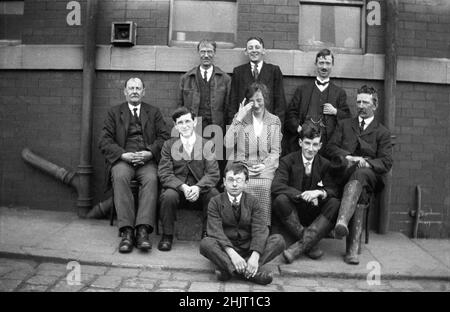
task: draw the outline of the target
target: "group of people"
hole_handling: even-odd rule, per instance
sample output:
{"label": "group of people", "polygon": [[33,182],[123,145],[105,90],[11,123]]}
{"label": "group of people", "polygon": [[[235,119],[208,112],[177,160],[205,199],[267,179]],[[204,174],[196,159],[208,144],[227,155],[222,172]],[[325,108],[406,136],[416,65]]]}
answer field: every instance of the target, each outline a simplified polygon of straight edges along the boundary
{"label": "group of people", "polygon": [[[347,237],[346,263],[358,264],[358,250],[362,229],[362,211],[369,201],[372,194],[383,187],[382,178],[392,167],[392,151],[390,132],[373,117],[378,105],[377,90],[363,85],[357,92],[356,105],[358,116],[351,118],[345,91],[329,80],[334,61],[334,55],[326,48],[318,52],[315,61],[317,76],[314,81],[298,87],[288,107],[285,100],[282,74],[279,67],[264,61],[265,52],[263,39],[251,36],[247,41],[245,52],[250,62],[234,68],[232,77],[213,64],[217,44],[210,40],[201,40],[197,46],[200,63],[180,78],[178,107],[171,115],[177,135],[172,137],[159,109],[142,101],[145,91],[144,81],[136,77],[126,80],[124,91],[126,102],[110,109],[101,134],[99,146],[106,159],[106,182],[112,186],[120,236],[119,253],[131,252],[135,247],[146,252],[152,248],[151,235],[156,223],[156,209],[159,204],[159,218],[162,224],[162,235],[157,249],[169,252],[172,248],[177,208],[185,205],[198,206],[203,211],[200,253],[215,264],[217,279],[224,281],[236,276],[262,285],[272,282],[271,274],[261,269],[262,265],[282,253],[286,262],[291,263],[303,254],[313,259],[319,259],[323,254],[316,244],[333,230],[336,237]],[[287,249],[285,236],[273,232],[272,220],[277,220],[293,242]],[[134,178],[141,183],[136,210],[130,183]]]}

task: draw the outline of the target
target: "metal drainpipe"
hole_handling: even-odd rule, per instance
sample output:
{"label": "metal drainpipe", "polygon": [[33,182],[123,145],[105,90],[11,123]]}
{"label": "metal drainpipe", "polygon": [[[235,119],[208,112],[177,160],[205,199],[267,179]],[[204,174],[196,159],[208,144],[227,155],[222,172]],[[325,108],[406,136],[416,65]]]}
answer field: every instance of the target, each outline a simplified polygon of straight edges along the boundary
{"label": "metal drainpipe", "polygon": [[[384,114],[384,124],[392,133],[395,128],[396,95],[397,63],[397,34],[398,18],[399,14],[398,9],[398,0],[386,0],[386,15],[387,13],[385,36],[386,36],[385,47],[385,69],[384,92],[385,103]],[[380,211],[379,230],[379,234],[384,234],[388,231],[392,183],[392,170],[386,176],[385,183],[385,187],[382,195]]]}
{"label": "metal drainpipe", "polygon": [[81,116],[81,128],[80,161],[77,172],[79,179],[77,205],[77,212],[80,217],[85,217],[92,205],[93,195],[92,197],[91,179],[93,168],[91,163],[92,159],[92,102],[95,77],[96,57],[96,31],[98,0],[87,0],[86,18],[84,32],[83,65],[83,96]]}

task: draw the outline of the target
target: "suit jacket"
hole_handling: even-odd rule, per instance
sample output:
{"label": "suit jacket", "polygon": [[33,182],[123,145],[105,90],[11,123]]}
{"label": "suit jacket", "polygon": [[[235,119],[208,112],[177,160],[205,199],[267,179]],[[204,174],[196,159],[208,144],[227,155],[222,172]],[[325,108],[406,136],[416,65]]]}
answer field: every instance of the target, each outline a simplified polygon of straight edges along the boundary
{"label": "suit jacket", "polygon": [[391,137],[389,130],[386,128],[375,119],[369,125],[361,134],[359,127],[359,121],[357,117],[340,121],[333,135],[326,148],[326,154],[330,157],[353,155],[354,157],[358,147],[363,157],[367,157],[370,164],[374,172],[381,175],[387,173],[391,168],[393,163]]}
{"label": "suit jacket", "polygon": [[[272,182],[271,192],[273,197],[283,194],[287,195],[292,201],[298,201],[295,197],[302,193],[303,185],[303,180],[305,172],[302,157],[302,153],[301,150],[289,154],[283,157],[275,174],[275,178]],[[315,188],[312,189],[324,189],[327,193],[327,198],[332,197],[340,197],[340,188],[331,177],[329,174],[329,161],[323,157],[317,154],[314,159],[311,170],[312,184]],[[322,186],[318,186],[318,182],[322,182]]]}
{"label": "suit jacket", "polygon": [[[226,110],[229,105],[229,100],[231,85],[231,79],[229,75],[224,72],[218,67],[214,66],[212,75],[210,79],[211,90],[210,94],[211,114],[213,124],[218,125],[224,129],[228,121],[226,119]],[[198,117],[198,113],[200,102],[200,88],[198,84],[198,79],[203,79],[198,77],[197,76],[198,65],[196,66],[182,76],[180,80],[178,102],[178,106],[185,106],[193,110]]]}
{"label": "suit jacket", "polygon": [[[286,132],[286,136],[285,138],[287,143],[285,146],[288,148],[287,153],[300,149],[297,142],[298,136],[297,130],[299,125],[302,125],[306,120],[307,115],[313,90],[316,86],[313,80],[297,88],[288,108],[287,112],[285,128]],[[324,115],[327,133],[330,137],[335,129],[338,120],[340,120],[351,117],[350,110],[347,104],[345,91],[330,81],[328,88],[328,102],[332,104],[337,110],[337,116]]]}
{"label": "suit jacket", "polygon": [[171,188],[177,190],[181,185],[185,183],[187,177],[190,171],[196,181],[195,185],[199,186],[202,192],[209,190],[209,188],[215,187],[219,180],[220,176],[218,164],[213,152],[205,157],[203,150],[208,141],[197,135],[197,138],[193,149],[190,156],[184,149],[180,138],[171,138],[164,143],[161,153],[161,159],[158,168],[158,173],[163,189]]}
{"label": "suit jacket", "polygon": [[269,233],[269,230],[265,222],[258,200],[250,194],[244,192],[241,198],[241,216],[238,223],[234,215],[232,207],[226,191],[212,198],[208,206],[207,230],[208,236],[215,238],[223,248],[228,247],[232,248],[236,246],[246,249],[259,252],[261,255],[264,250]]}
{"label": "suit jacket", "polygon": [[[122,154],[126,152],[125,148],[126,144],[128,130],[130,122],[130,112],[127,102],[111,107],[107,114],[101,134],[99,142],[99,147],[106,159],[106,169],[105,182],[108,189],[110,185],[110,172],[113,165],[120,160]],[[156,162],[159,162],[161,148],[165,140],[170,137],[168,129],[163,117],[159,109],[149,104],[141,102],[140,118],[143,131],[144,143],[146,147],[153,155]]]}
{"label": "suit jacket", "polygon": [[[270,92],[270,103],[266,103],[266,109],[273,114],[279,117],[283,125],[286,107],[286,103],[283,82],[283,76],[279,66],[264,62],[264,63],[258,77],[258,81],[266,85]],[[251,69],[250,63],[247,63],[234,68],[232,77],[230,103],[228,113],[228,121],[231,122],[239,107],[239,105],[245,97],[245,91],[250,84],[254,82],[254,78]]]}

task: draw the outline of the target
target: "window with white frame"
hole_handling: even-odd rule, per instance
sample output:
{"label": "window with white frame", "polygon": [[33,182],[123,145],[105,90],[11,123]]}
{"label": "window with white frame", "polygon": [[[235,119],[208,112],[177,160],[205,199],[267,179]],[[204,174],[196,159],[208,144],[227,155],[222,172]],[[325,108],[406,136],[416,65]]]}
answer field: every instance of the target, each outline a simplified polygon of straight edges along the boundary
{"label": "window with white frame", "polygon": [[0,43],[3,44],[21,43],[22,31],[23,18],[24,6],[24,1],[10,1],[0,0]]}
{"label": "window with white frame", "polygon": [[202,39],[206,38],[216,41],[219,46],[226,47],[233,47],[236,41],[237,23],[237,5],[236,0],[170,0],[170,20],[169,39],[170,45],[189,46],[196,44]]}
{"label": "window with white frame", "polygon": [[299,0],[299,45],[301,50],[316,50],[325,47],[332,48],[343,52],[354,53],[363,53],[365,46],[365,0]]}

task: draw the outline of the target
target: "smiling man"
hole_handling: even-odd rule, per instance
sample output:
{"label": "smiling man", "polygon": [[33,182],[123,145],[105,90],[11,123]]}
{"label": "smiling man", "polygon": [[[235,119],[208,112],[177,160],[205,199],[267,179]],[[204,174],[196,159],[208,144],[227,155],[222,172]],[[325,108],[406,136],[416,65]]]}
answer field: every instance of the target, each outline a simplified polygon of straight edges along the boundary
{"label": "smiling man", "polygon": [[[348,236],[349,244],[345,258],[346,262],[350,264],[359,264],[358,248],[362,230],[362,213],[355,213],[357,209],[361,209],[368,202],[370,194],[383,188],[382,175],[387,173],[391,168],[393,163],[391,137],[389,130],[387,129],[375,119],[375,112],[378,107],[378,98],[377,91],[372,87],[365,85],[358,89],[356,103],[358,114],[357,118],[342,120],[338,125],[326,149],[326,153],[333,158],[339,157],[348,163],[348,169],[344,177],[349,177],[344,189],[335,230],[335,234],[339,237]],[[351,219],[351,226],[348,225]]]}
{"label": "smiling man", "polygon": [[346,102],[346,94],[344,90],[333,83],[330,79],[331,72],[334,65],[334,56],[329,49],[323,49],[317,53],[315,61],[316,79],[298,87],[289,105],[286,116],[285,133],[285,139],[283,147],[287,153],[298,150],[299,146],[296,142],[298,134],[301,130],[301,126],[305,121],[309,120],[317,124],[322,127],[322,143],[324,148],[332,135],[336,126],[337,121],[351,117],[349,108]]}
{"label": "smiling man", "polygon": [[158,171],[163,190],[161,196],[160,218],[162,222],[163,230],[163,234],[161,240],[158,245],[158,249],[162,251],[170,251],[172,247],[174,231],[174,222],[176,218],[176,211],[179,206],[190,205],[200,205],[203,212],[203,220],[202,237],[206,237],[206,221],[208,204],[211,198],[219,193],[215,187],[218,182],[220,177],[218,163],[213,154],[209,155],[204,155],[204,147],[207,141],[194,132],[197,122],[196,115],[192,111],[185,107],[180,107],[173,113],[172,118],[180,136],[166,141],[163,146]]}
{"label": "smiling man", "polygon": [[281,159],[272,184],[273,209],[274,213],[279,219],[286,230],[296,242],[283,253],[286,263],[290,263],[304,253],[314,260],[319,258],[324,254],[316,245],[334,226],[340,202],[337,198],[339,194],[339,190],[329,172],[329,161],[317,154],[322,145],[321,138],[321,128],[308,120],[301,128],[299,141],[300,151],[290,153]]}
{"label": "smiling man", "polygon": [[[144,84],[140,78],[129,78],[125,84],[124,93],[126,102],[111,108],[108,112],[100,138],[99,146],[106,159],[106,179],[108,188],[112,185],[114,193],[114,206],[117,212],[119,230],[122,238],[119,247],[119,252],[124,253],[131,252],[134,246],[146,252],[152,248],[152,244],[149,235],[154,229],[158,186],[157,173],[157,164],[159,160],[161,148],[165,140],[169,138],[169,133],[163,117],[158,108],[142,102],[145,92]],[[137,179],[140,183],[138,210],[135,212],[134,199],[130,187],[131,179]]]}
{"label": "smiling man", "polygon": [[268,63],[263,60],[266,54],[263,39],[259,37],[250,37],[247,41],[244,53],[249,59],[249,63],[244,64],[234,68],[232,77],[231,88],[230,104],[228,108],[228,122],[231,123],[241,103],[245,97],[245,93],[248,86],[254,82],[258,82],[267,86],[269,90],[269,100],[266,104],[266,109],[271,113],[279,117],[282,124],[284,120],[286,105],[283,81],[283,76],[279,66]]}

